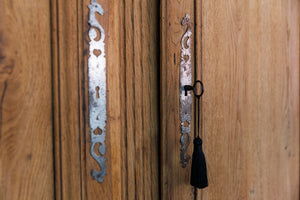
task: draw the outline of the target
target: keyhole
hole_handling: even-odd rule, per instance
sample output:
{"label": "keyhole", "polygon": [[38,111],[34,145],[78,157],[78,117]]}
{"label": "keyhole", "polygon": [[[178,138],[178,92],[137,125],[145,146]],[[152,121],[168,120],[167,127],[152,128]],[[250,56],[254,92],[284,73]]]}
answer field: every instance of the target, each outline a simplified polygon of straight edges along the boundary
{"label": "keyhole", "polygon": [[95,89],[96,91],[96,97],[98,100],[99,96],[99,89],[100,89],[98,85]]}

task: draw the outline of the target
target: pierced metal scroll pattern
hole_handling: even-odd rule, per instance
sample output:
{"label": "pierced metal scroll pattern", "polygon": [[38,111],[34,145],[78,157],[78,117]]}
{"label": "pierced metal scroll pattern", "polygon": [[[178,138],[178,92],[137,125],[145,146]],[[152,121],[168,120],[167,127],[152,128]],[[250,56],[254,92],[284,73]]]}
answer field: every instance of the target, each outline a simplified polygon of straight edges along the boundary
{"label": "pierced metal scroll pattern", "polygon": [[183,168],[185,168],[191,157],[187,155],[186,151],[190,143],[191,139],[190,133],[191,131],[191,113],[192,99],[191,92],[187,92],[187,96],[185,96],[184,85],[192,85],[192,74],[191,51],[191,34],[192,36],[190,16],[186,14],[182,21],[182,25],[187,27],[186,31],[183,36],[181,40],[181,47],[182,47],[181,51],[180,74],[180,110],[181,132],[181,136],[180,141],[181,145],[180,162]]}
{"label": "pierced metal scroll pattern", "polygon": [[[91,144],[90,153],[92,157],[96,160],[100,167],[100,171],[93,169],[91,173],[94,179],[95,179],[100,183],[104,181],[104,177],[106,174],[106,160],[104,157],[106,151],[105,140],[105,129],[107,116],[106,115],[106,69],[105,46],[104,40],[105,38],[105,33],[103,27],[99,23],[95,17],[96,13],[103,15],[104,11],[101,5],[95,0],[91,0],[91,4],[88,5],[89,11],[89,22],[90,28],[88,33],[90,41],[89,44],[88,72],[88,76],[89,108],[89,122],[91,138]],[[97,34],[96,28],[100,34],[100,38],[101,39],[97,40],[98,32]],[[95,149],[96,144],[99,144],[99,148]]]}

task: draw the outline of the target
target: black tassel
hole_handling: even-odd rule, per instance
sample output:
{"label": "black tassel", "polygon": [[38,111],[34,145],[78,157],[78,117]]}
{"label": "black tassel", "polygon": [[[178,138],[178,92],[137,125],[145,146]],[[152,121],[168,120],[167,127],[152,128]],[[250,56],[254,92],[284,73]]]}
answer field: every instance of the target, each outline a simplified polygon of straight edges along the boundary
{"label": "black tassel", "polygon": [[207,171],[206,165],[205,156],[202,149],[202,141],[200,137],[196,137],[194,140],[194,150],[192,158],[191,177],[191,185],[198,188],[204,188],[208,186]]}

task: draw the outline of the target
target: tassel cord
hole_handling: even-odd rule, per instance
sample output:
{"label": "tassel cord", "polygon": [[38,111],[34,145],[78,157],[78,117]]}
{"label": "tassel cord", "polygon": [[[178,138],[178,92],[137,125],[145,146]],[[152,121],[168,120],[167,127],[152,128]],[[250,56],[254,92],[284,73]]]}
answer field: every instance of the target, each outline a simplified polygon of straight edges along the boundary
{"label": "tassel cord", "polygon": [[[204,89],[203,85],[201,81],[196,81],[193,87],[195,99],[195,124],[194,137],[195,135],[194,144],[194,150],[192,159],[191,174],[191,185],[197,188],[202,189],[208,186],[207,171],[205,156],[202,147],[202,140],[200,137],[200,130],[202,135],[203,128],[203,124],[200,128],[200,122],[203,122],[203,114],[201,113],[200,115],[200,110],[202,111],[202,98],[200,103],[200,98],[202,95],[204,91]],[[202,90],[200,94],[196,94],[196,83],[200,83]],[[201,108],[200,109],[200,104],[201,104]],[[190,88],[185,87],[188,89]]]}
{"label": "tassel cord", "polygon": [[197,97],[197,105],[198,103],[197,107],[198,105],[197,111],[198,109],[197,118],[197,128],[198,136],[197,136],[199,139],[200,131],[200,97]]}
{"label": "tassel cord", "polygon": [[[196,118],[197,124],[196,122],[197,126],[198,127],[194,127],[197,128],[197,131],[194,132],[197,133],[197,138],[200,138],[200,131],[202,136],[202,130],[203,126],[202,124],[203,122],[202,117],[203,119],[202,112],[202,101],[200,100],[200,96],[195,96],[197,100],[197,108],[195,110],[197,113],[197,120]],[[200,121],[201,123],[201,128],[200,125]],[[201,108],[200,106],[201,103]],[[201,116],[200,114],[201,112]],[[196,134],[195,135],[196,137]]]}

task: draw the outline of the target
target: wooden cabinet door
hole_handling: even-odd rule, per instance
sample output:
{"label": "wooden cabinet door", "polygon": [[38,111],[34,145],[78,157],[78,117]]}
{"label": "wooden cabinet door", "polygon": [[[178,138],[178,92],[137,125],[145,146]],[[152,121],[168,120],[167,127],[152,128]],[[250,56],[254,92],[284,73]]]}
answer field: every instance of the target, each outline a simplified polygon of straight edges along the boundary
{"label": "wooden cabinet door", "polygon": [[107,173],[103,183],[99,183],[91,177],[91,169],[99,170],[99,166],[90,154],[90,131],[88,119],[88,89],[87,65],[89,40],[88,35],[89,26],[88,19],[90,0],[78,1],[31,1],[23,2],[15,0],[0,2],[0,159],[0,178],[1,182],[0,199],[130,199],[159,199],[160,193],[159,176],[159,151],[160,147],[159,136],[159,1],[98,1],[106,13],[102,16],[95,16],[106,32],[105,47],[107,63],[107,120],[106,153]]}
{"label": "wooden cabinet door", "polygon": [[299,45],[299,0],[279,1],[267,0],[269,1],[235,1],[231,2],[217,1],[210,3],[203,1],[202,9],[203,35],[203,67],[202,74],[203,80],[206,84],[207,92],[204,98],[204,131],[203,135],[206,145],[211,186],[203,194],[203,199],[299,199]]}
{"label": "wooden cabinet door", "polygon": [[[62,200],[125,199],[167,199],[176,200],[263,199],[294,200],[299,199],[299,8],[299,0],[234,0],[230,1],[158,0],[96,0],[104,8],[104,15],[97,15],[96,19],[104,28],[106,35],[105,41],[107,88],[106,163],[107,173],[102,184],[92,178],[91,170],[100,168],[90,153],[89,101],[88,86],[89,30],[88,17],[91,0],[75,1],[51,0],[30,1],[8,0],[0,2],[0,193],[0,199],[53,199]],[[181,39],[187,28],[180,22],[187,13],[191,16],[192,30],[191,43],[193,80],[201,80],[206,90],[201,98],[201,135],[207,162],[209,186],[201,191],[190,186],[191,160],[184,169],[180,163],[179,74]],[[186,152],[191,155],[193,150],[191,143]],[[191,126],[193,131],[195,122],[193,116]]]}
{"label": "wooden cabinet door", "polygon": [[[241,0],[227,1],[181,1],[163,0],[161,9],[162,13],[161,38],[161,69],[161,100],[162,170],[162,199],[201,199],[205,200],[220,199],[299,199],[299,12],[299,1],[295,0],[281,1],[270,0],[264,1]],[[183,169],[180,165],[179,87],[180,40],[186,29],[180,22],[186,13],[190,15],[193,23],[192,44],[194,75],[195,80],[199,79],[204,83],[205,91],[202,97],[202,137],[207,163],[209,186],[202,190],[191,188],[189,181],[191,162]],[[187,152],[191,155],[191,144]]]}
{"label": "wooden cabinet door", "polygon": [[12,0],[12,1],[0,1],[0,199],[6,200],[27,199],[54,199],[53,166],[53,158],[52,95],[52,87],[51,46],[50,37],[51,33],[50,24],[50,8],[49,1],[45,0],[35,1],[26,1]]}
{"label": "wooden cabinet door", "polygon": [[88,20],[90,0],[78,1],[67,1],[58,0],[51,1],[52,15],[52,35],[54,116],[55,176],[55,190],[56,199],[84,199],[88,200],[97,199],[160,199],[160,188],[159,179],[160,175],[159,154],[160,150],[159,133],[160,129],[159,100],[159,1],[141,0],[130,1],[108,0],[98,0],[104,11],[103,15],[96,14],[96,18],[105,31],[105,47],[107,86],[107,118],[105,143],[106,147],[105,157],[107,166],[105,179],[101,184],[91,176],[91,169],[100,170],[99,166],[90,154],[91,140],[90,134],[88,106],[88,73],[89,41],[88,32],[90,28]]}

